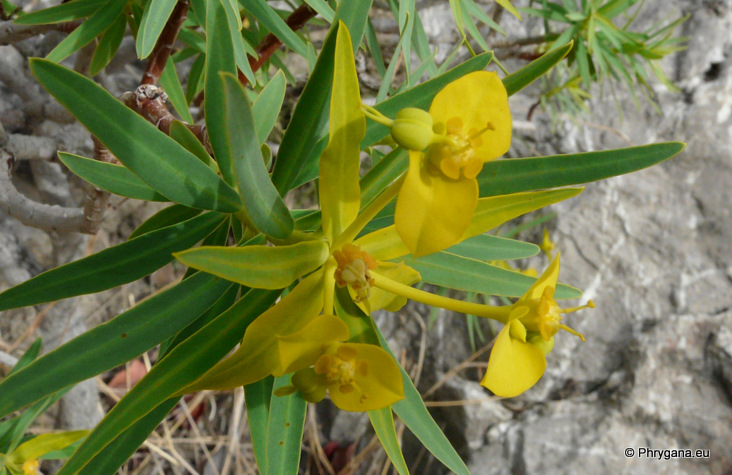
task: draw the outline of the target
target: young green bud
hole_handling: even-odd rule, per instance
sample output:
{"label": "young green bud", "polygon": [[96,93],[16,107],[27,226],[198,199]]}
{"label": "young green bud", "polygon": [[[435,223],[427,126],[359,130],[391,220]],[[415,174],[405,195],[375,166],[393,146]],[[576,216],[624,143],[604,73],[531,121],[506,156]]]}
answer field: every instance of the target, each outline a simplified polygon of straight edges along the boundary
{"label": "young green bud", "polygon": [[406,108],[401,110],[397,113],[396,118],[391,126],[391,134],[395,141],[401,146],[407,149],[417,151],[421,151],[428,147],[433,141],[433,120],[429,113],[423,110],[415,108]]}

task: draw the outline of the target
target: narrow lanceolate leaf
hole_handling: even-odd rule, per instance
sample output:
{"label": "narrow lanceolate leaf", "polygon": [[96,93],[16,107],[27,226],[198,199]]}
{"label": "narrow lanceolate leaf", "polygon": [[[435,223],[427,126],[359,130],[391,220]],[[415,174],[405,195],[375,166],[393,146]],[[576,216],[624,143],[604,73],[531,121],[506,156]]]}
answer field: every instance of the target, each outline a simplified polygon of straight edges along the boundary
{"label": "narrow lanceolate leaf", "polygon": [[171,103],[180,117],[188,123],[193,124],[195,121],[190,113],[183,89],[175,68],[175,63],[171,57],[169,57],[160,79],[160,84],[167,93]]}
{"label": "narrow lanceolate leaf", "polygon": [[502,81],[509,96],[513,95],[543,75],[566,56],[572,48],[573,42],[568,42],[570,43],[548,52],[519,70],[506,77]]}
{"label": "narrow lanceolate leaf", "polygon": [[[251,290],[235,304],[200,330],[176,347],[154,366],[150,372],[121,400],[112,409],[96,427],[57,474],[66,475],[75,474],[87,466],[91,460],[120,434],[193,381],[230,351],[240,340],[248,325],[274,302],[280,292],[259,290]],[[90,467],[87,473],[105,473],[95,471]]]}
{"label": "narrow lanceolate leaf", "polygon": [[67,3],[29,13],[19,17],[14,20],[15,24],[29,25],[50,24],[67,22],[90,16],[106,4],[110,0],[76,0]]}
{"label": "narrow lanceolate leaf", "polygon": [[391,407],[387,407],[379,410],[373,410],[368,412],[369,418],[373,428],[390,460],[400,475],[409,475],[409,470],[403,456],[394,424]]}
{"label": "narrow lanceolate leaf", "polygon": [[[261,472],[270,475],[288,474],[297,473],[300,459],[301,448],[307,403],[298,392],[287,396],[277,396],[273,393],[270,405],[267,438],[266,460],[267,458],[266,472]],[[275,379],[274,389],[290,384],[290,375],[284,375]]]}
{"label": "narrow lanceolate leaf", "polygon": [[373,0],[360,0],[362,1],[340,2],[337,7],[333,21],[335,23],[343,23],[349,31],[352,50],[355,52],[359,47],[366,28],[366,25],[373,2]]}
{"label": "narrow lanceolate leaf", "polygon": [[[537,279],[518,272],[508,270],[475,260],[466,258],[446,252],[439,252],[434,254],[416,259],[404,259],[405,263],[419,272],[423,281],[444,287],[490,295],[497,295],[509,297],[521,297]],[[555,299],[577,298],[581,297],[581,292],[570,287],[559,285],[556,290]]]}
{"label": "narrow lanceolate leaf", "polygon": [[212,158],[205,147],[192,131],[184,124],[177,120],[173,120],[170,125],[170,136],[177,142],[201,160],[205,164],[215,172],[219,170],[217,163]]}
{"label": "narrow lanceolate leaf", "polygon": [[[204,107],[207,130],[213,151],[223,178],[229,185],[236,185],[232,162],[232,151],[227,140],[226,129],[227,125],[226,102],[223,86],[219,73],[224,72],[231,74],[236,74],[236,66],[234,60],[234,51],[225,8],[222,2],[217,0],[207,0],[206,28],[207,34],[207,42],[205,76],[205,102]],[[241,190],[244,194],[247,190]]]}
{"label": "narrow lanceolate leaf", "polygon": [[255,458],[259,469],[261,473],[267,473],[267,443],[269,428],[270,402],[273,396],[274,377],[269,376],[259,381],[245,386],[245,401],[247,412],[247,420],[249,424]]}
{"label": "narrow lanceolate leaf", "polygon": [[11,370],[10,375],[24,368],[38,357],[42,346],[42,338],[37,338],[30,346],[25,352],[18,360]]}
{"label": "narrow lanceolate leaf", "polygon": [[461,256],[482,261],[505,260],[521,259],[530,257],[536,255],[540,251],[539,247],[531,243],[485,234],[480,234],[463,241],[445,250],[447,252]]}
{"label": "narrow lanceolate leaf", "polygon": [[146,201],[169,201],[168,199],[153,189],[128,169],[124,166],[116,165],[64,152],[58,152],[59,158],[72,172],[94,186],[118,195]]}
{"label": "narrow lanceolate leaf", "polygon": [[294,221],[287,207],[272,183],[264,163],[259,140],[257,136],[254,117],[243,87],[237,78],[230,74],[222,74],[220,78],[223,82],[225,100],[225,126],[224,130],[233,163],[235,182],[240,192],[248,219],[258,229],[265,234],[280,239],[285,239],[293,232]]}
{"label": "narrow lanceolate leaf", "polygon": [[236,212],[241,206],[241,201],[236,191],[225,183],[210,169],[192,154],[143,118],[128,108],[95,83],[79,74],[46,60],[32,59],[31,70],[42,85],[63,105],[128,168],[154,189],[167,198],[190,207],[219,210],[225,212]]}
{"label": "narrow lanceolate leaf", "polygon": [[89,70],[90,76],[94,76],[107,66],[116,53],[124,36],[127,24],[125,15],[120,15],[115,21],[104,33],[101,37],[93,55]]}
{"label": "narrow lanceolate leaf", "polygon": [[360,144],[365,132],[365,119],[362,111],[358,81],[352,49],[350,36],[346,27],[341,22],[339,26],[335,51],[333,84],[330,111],[330,140],[320,160],[320,204],[322,212],[323,229],[327,239],[331,242],[356,218],[360,205],[359,169],[360,165]]}
{"label": "narrow lanceolate leaf", "polygon": [[290,123],[284,134],[273,169],[272,180],[280,194],[284,195],[292,188],[301,169],[309,165],[310,161],[317,160],[319,156],[311,156],[310,149],[315,141],[320,137],[327,119],[326,112],[331,90],[323,85],[332,84],[333,76],[333,57],[335,48],[337,25],[333,25],[325,40],[314,68],[294,109]]}
{"label": "narrow lanceolate leaf", "polygon": [[142,445],[149,435],[178,403],[180,397],[175,397],[167,400],[156,407],[149,413],[137,421],[131,426],[117,435],[114,440],[94,457],[90,461],[77,475],[93,475],[113,473]]}
{"label": "narrow lanceolate leaf", "polygon": [[544,188],[563,186],[590,182],[639,170],[673,157],[684,149],[685,144],[677,142],[662,143],[621,149],[544,157],[503,160],[497,160],[486,164],[478,177],[481,196],[490,196]]}
{"label": "narrow lanceolate leaf", "polygon": [[218,299],[231,283],[204,273],[198,273],[167,290],[151,297],[106,323],[98,326],[39,358],[22,370],[8,377],[0,383],[0,391],[3,395],[0,401],[0,413],[5,414],[26,406],[60,389],[92,377],[130,360],[186,327]]}
{"label": "narrow lanceolate leaf", "polygon": [[150,55],[161,33],[178,0],[151,0],[147,5],[140,24],[136,41],[136,47],[138,58],[143,59]]}
{"label": "narrow lanceolate leaf", "polygon": [[252,106],[252,114],[257,120],[257,138],[260,144],[264,144],[275,124],[283,103],[286,90],[286,79],[283,71],[279,70],[269,81],[255,100]]}
{"label": "narrow lanceolate leaf", "polygon": [[238,247],[201,247],[178,253],[174,256],[183,264],[253,288],[279,289],[287,287],[296,279],[320,267],[330,255],[327,244],[322,241],[306,241],[291,245],[274,247],[261,245]]}
{"label": "narrow lanceolate leaf", "polygon": [[173,260],[172,253],[191,247],[215,229],[226,218],[214,213],[208,213],[176,225],[167,227],[144,235],[87,257],[45,272],[0,294],[0,310],[22,307],[105,290],[141,278]]}
{"label": "narrow lanceolate leaf", "polygon": [[[518,216],[543,207],[575,196],[581,192],[584,188],[566,188],[568,189],[551,190],[487,197],[479,199],[477,207],[470,224],[462,236],[461,241],[484,233]],[[396,231],[395,226],[391,225],[361,237],[355,243],[378,260],[386,260],[395,259],[408,254],[409,250],[403,244]]]}
{"label": "narrow lanceolate leaf", "polygon": [[153,215],[144,222],[129,235],[128,240],[132,239],[147,233],[169,226],[177,224],[190,219],[200,214],[202,211],[176,204],[175,204],[162,209]]}
{"label": "narrow lanceolate leaf", "polygon": [[[461,475],[469,475],[469,470],[432,417],[425,406],[420,394],[403,368],[399,365],[402,375],[405,399],[391,405],[394,411],[409,429],[436,458],[452,471]],[[386,341],[378,328],[374,326],[374,330],[378,336],[381,346],[394,357]]]}
{"label": "narrow lanceolate leaf", "polygon": [[103,7],[98,9],[90,18],[72,32],[47,55],[47,60],[58,63],[93,40],[113,24],[121,14],[128,0],[109,0]]}

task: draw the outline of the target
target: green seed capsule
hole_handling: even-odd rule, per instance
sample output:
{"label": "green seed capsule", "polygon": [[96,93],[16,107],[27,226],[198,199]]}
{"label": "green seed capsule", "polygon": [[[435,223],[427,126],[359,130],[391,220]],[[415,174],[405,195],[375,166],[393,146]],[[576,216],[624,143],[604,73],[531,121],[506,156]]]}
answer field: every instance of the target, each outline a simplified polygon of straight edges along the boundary
{"label": "green seed capsule", "polygon": [[543,352],[545,356],[549,354],[552,350],[554,346],[554,338],[552,337],[549,341],[545,341],[542,336],[538,333],[533,333],[527,340],[528,342],[536,346]]}
{"label": "green seed capsule", "polygon": [[406,108],[401,110],[397,113],[396,118],[391,126],[391,134],[396,143],[405,148],[410,150],[421,151],[428,147],[432,142],[433,136],[433,120],[429,113],[423,110],[415,108]]}

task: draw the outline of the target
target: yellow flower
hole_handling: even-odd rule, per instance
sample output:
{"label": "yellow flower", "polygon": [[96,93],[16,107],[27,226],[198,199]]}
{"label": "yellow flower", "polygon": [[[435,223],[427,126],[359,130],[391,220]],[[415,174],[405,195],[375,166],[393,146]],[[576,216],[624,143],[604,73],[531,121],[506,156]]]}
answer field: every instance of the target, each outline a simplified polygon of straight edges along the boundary
{"label": "yellow flower", "polygon": [[[470,221],[478,200],[478,184],[476,178],[484,163],[499,157],[507,151],[510,145],[512,124],[505,87],[495,73],[481,71],[468,74],[449,84],[435,96],[429,111],[432,124],[424,116],[414,112],[409,117],[408,127],[400,126],[403,122],[395,121],[392,127],[396,142],[406,147],[417,147],[428,142],[427,150],[411,149],[409,155],[409,168],[398,198],[395,215],[396,228],[405,245],[414,256],[421,256],[441,250],[459,242]],[[410,141],[410,130],[416,140]]]}
{"label": "yellow flower", "polygon": [[552,254],[555,248],[555,245],[551,238],[547,229],[544,229],[543,234],[543,238],[541,243],[539,246],[542,251],[551,259],[553,257]]}
{"label": "yellow flower", "polygon": [[375,345],[356,343],[333,343],[327,347],[311,368],[307,368],[297,371],[291,379],[292,385],[278,389],[277,394],[282,395],[300,391],[304,399],[310,402],[318,402],[324,398],[327,389],[334,404],[341,409],[351,411],[369,411],[389,406],[403,398],[403,386],[400,371],[395,361],[386,351]]}
{"label": "yellow flower", "polygon": [[544,372],[546,365],[545,355],[550,352],[554,344],[554,335],[561,329],[571,333],[585,341],[582,335],[562,323],[562,313],[568,313],[588,307],[594,308],[594,304],[591,300],[584,306],[566,309],[561,309],[553,298],[559,271],[559,254],[547,269],[524,295],[510,307],[508,321],[498,336],[493,347],[486,372],[480,383],[497,395],[503,397],[514,397],[529,389],[540,379]]}
{"label": "yellow flower", "polygon": [[36,475],[40,473],[40,465],[38,459],[27,459],[23,464],[22,469],[24,475]]}

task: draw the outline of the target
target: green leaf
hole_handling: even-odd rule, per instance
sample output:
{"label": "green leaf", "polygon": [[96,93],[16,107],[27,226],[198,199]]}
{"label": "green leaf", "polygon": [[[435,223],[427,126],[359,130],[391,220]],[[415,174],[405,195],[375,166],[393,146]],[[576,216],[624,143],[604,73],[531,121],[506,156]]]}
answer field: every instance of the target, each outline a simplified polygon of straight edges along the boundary
{"label": "green leaf", "polygon": [[273,7],[269,6],[265,0],[241,0],[241,5],[249,11],[262,27],[263,26],[279,39],[286,46],[302,57],[307,56],[307,46],[303,40],[293,31],[277,13]]}
{"label": "green leaf", "polygon": [[224,7],[227,20],[233,48],[236,67],[241,71],[251,84],[255,84],[256,80],[254,73],[249,63],[248,56],[258,57],[258,53],[243,37],[241,29],[242,29],[241,15],[237,4],[235,0],[222,1]]}
{"label": "green leaf", "polygon": [[369,418],[373,428],[390,460],[399,474],[402,475],[409,474],[409,470],[404,459],[394,425],[393,417],[391,407],[387,407],[379,410],[373,410],[368,412]]}
{"label": "green leaf", "polygon": [[202,239],[220,224],[224,218],[214,213],[208,213],[179,224],[154,231],[84,258],[45,272],[18,285],[0,293],[0,310],[22,307],[105,290],[137,279],[149,274],[173,260],[172,253],[189,248]]}
{"label": "green leaf", "polygon": [[110,0],[77,0],[26,14],[15,19],[13,23],[24,25],[55,24],[72,21],[89,16],[102,8]]}
{"label": "green leaf", "polygon": [[[476,260],[463,257],[443,251],[416,259],[412,258],[401,259],[406,264],[419,272],[423,281],[444,287],[490,295],[497,295],[511,297],[521,297],[537,279],[518,272],[511,271]],[[581,292],[576,289],[559,284],[556,289],[555,299],[581,298]]]}
{"label": "green leaf", "polygon": [[73,53],[92,41],[110,27],[123,13],[127,0],[109,0],[103,7],[98,9],[90,18],[72,32],[47,55],[46,60],[58,63]]}
{"label": "green leaf", "polygon": [[194,61],[189,72],[186,88],[186,101],[190,103],[194,100],[194,98],[201,90],[203,86],[204,71],[205,65],[205,54],[199,54],[197,58]]}
{"label": "green leaf", "polygon": [[[467,239],[484,233],[512,219],[529,212],[575,196],[581,192],[584,188],[565,188],[567,189],[548,190],[484,197],[480,199],[467,229],[463,234],[462,239]],[[375,259],[386,260],[394,259],[409,254],[409,250],[404,246],[393,224],[378,231],[359,237],[357,244],[367,249]]]}
{"label": "green leaf", "polygon": [[160,78],[160,84],[167,93],[171,103],[182,120],[191,124],[196,123],[188,108],[188,104],[181,84],[175,68],[175,63],[170,56]]}
{"label": "green leaf", "polygon": [[333,59],[337,30],[337,24],[333,24],[324,42],[315,66],[293,111],[289,126],[286,130],[282,139],[273,170],[272,181],[279,193],[283,195],[292,188],[300,170],[307,165],[309,161],[317,160],[320,156],[310,157],[310,151],[312,145],[321,134],[327,119],[327,107],[330,97],[330,88],[322,86],[332,84],[333,76]]}
{"label": "green leaf", "polygon": [[196,209],[174,204],[159,211],[149,218],[134,230],[128,238],[128,241],[147,233],[169,226],[177,224],[190,219],[200,214],[202,212]]}
{"label": "green leaf", "polygon": [[330,132],[328,144],[321,157],[319,171],[320,177],[319,197],[324,235],[332,243],[352,223],[358,214],[360,205],[359,171],[360,167],[360,143],[365,131],[365,118],[362,112],[358,80],[348,29],[341,23],[338,30],[334,59],[334,75],[330,108]]}
{"label": "green leaf", "polygon": [[225,9],[223,3],[217,0],[207,0],[207,39],[204,107],[206,123],[206,127],[215,157],[224,180],[231,185],[236,184],[233,168],[232,150],[229,145],[226,132],[227,128],[227,100],[219,73],[224,72],[234,75],[236,71],[232,41]]}
{"label": "green leaf", "polygon": [[170,125],[170,136],[176,141],[197,157],[213,171],[217,173],[219,169],[217,164],[212,158],[204,146],[190,129],[184,124],[177,120],[173,120]]}
{"label": "green leaf", "polygon": [[242,205],[238,194],[197,158],[140,116],[128,108],[95,83],[79,74],[46,60],[32,59],[30,63],[31,70],[42,85],[63,105],[128,168],[154,189],[170,199],[187,206],[231,212],[237,211]]}
{"label": "green leaf", "polygon": [[80,156],[64,152],[58,152],[59,158],[72,172],[94,186],[118,195],[146,201],[169,201],[168,199],[150,187],[126,167]]}
{"label": "green leaf", "polygon": [[478,177],[481,197],[506,194],[536,189],[556,187],[590,182],[639,170],[673,157],[684,149],[685,144],[678,142],[666,142],[656,144],[612,150],[532,158],[499,160],[487,163]]}
{"label": "green leaf", "polygon": [[267,378],[245,386],[245,400],[247,412],[247,420],[249,424],[255,458],[260,472],[263,473],[268,473],[267,466],[267,442],[269,430],[270,404],[271,399],[274,397],[273,393],[274,377],[268,376]]}
{"label": "green leaf", "polygon": [[12,452],[23,440],[24,435],[34,420],[47,410],[50,406],[60,399],[71,388],[69,387],[56,392],[41,400],[25,410],[21,415],[4,422],[3,425],[7,429],[4,434],[0,434],[0,447],[3,447],[6,453]]}
{"label": "green leaf", "polygon": [[447,252],[468,258],[483,261],[520,259],[527,258],[536,255],[540,251],[539,247],[534,244],[529,243],[486,234],[480,234],[454,245],[446,250]]}
{"label": "green leaf", "polygon": [[330,255],[328,245],[322,241],[305,241],[291,245],[273,247],[264,245],[237,247],[221,247],[211,246],[201,247],[178,253],[174,256],[183,264],[253,288],[278,289],[286,287],[298,278],[320,267]]}
{"label": "green leaf", "polygon": [[328,22],[332,24],[334,17],[335,13],[325,0],[305,0],[305,4],[306,3],[322,17]]}
{"label": "green leaf", "polygon": [[[121,433],[203,374],[206,370],[227,354],[240,340],[247,326],[260,314],[274,302],[280,291],[251,290],[234,305],[179,345],[156,364],[146,376],[131,389],[129,393],[115,405],[58,473],[58,475],[66,475],[75,474],[87,465],[89,461]],[[90,473],[96,473],[90,466]]]}
{"label": "green leaf", "polygon": [[136,49],[138,58],[142,59],[146,58],[151,54],[166,23],[177,3],[177,0],[150,0],[145,9],[140,24],[136,41]]}
{"label": "green leaf", "polygon": [[[37,338],[28,348],[13,367],[11,371],[8,375],[12,374],[24,368],[37,358],[40,352],[42,345],[42,338]],[[2,450],[1,446],[0,450]]]}
{"label": "green leaf", "polygon": [[337,24],[340,20],[345,24],[351,36],[352,50],[355,53],[358,49],[365,31],[367,22],[372,5],[373,0],[362,0],[358,1],[339,2],[332,24]]}
{"label": "green leaf", "polygon": [[546,53],[539,58],[533,61],[519,70],[506,77],[502,80],[509,96],[513,95],[546,73],[567,55],[572,48],[573,44],[571,41],[564,45]]}
{"label": "green leaf", "polygon": [[[267,471],[262,473],[274,475],[297,473],[300,459],[302,438],[307,407],[307,403],[298,392],[285,396],[276,396],[273,391],[270,406],[267,437],[266,466]],[[290,383],[290,374],[275,378],[274,385],[275,390]]]}
{"label": "green leaf", "polygon": [[120,433],[81,470],[77,475],[94,475],[115,473],[120,466],[144,443],[148,436],[178,403],[179,396],[166,400],[132,425]]}
{"label": "green leaf", "polygon": [[38,359],[25,368],[0,382],[0,390],[3,394],[0,404],[0,414],[8,414],[58,390],[92,377],[133,359],[162,341],[180,331],[206,311],[232,283],[203,273],[198,273],[165,291],[151,297],[106,323],[94,328]]}
{"label": "green leaf", "polygon": [[[405,399],[394,404],[392,408],[410,430],[435,457],[451,470],[460,475],[469,475],[469,470],[445,436],[426,408],[420,394],[403,368],[399,365],[403,381]],[[382,347],[394,357],[386,341],[378,328],[374,324],[374,330],[377,334]]]}
{"label": "green leaf", "polygon": [[120,15],[101,37],[92,58],[89,72],[90,76],[94,76],[107,66],[116,53],[121,43],[125,33],[127,24],[125,15]]}
{"label": "green leaf", "polygon": [[221,74],[225,100],[224,130],[227,148],[232,159],[235,181],[241,194],[247,219],[259,230],[269,236],[280,239],[285,239],[293,233],[294,221],[287,207],[272,183],[264,163],[255,125],[255,120],[244,89],[236,77],[229,74]]}
{"label": "green leaf", "polygon": [[286,92],[286,79],[282,70],[279,70],[269,81],[253,103],[252,108],[252,113],[256,120],[256,126],[257,138],[260,144],[264,144],[276,123]]}

